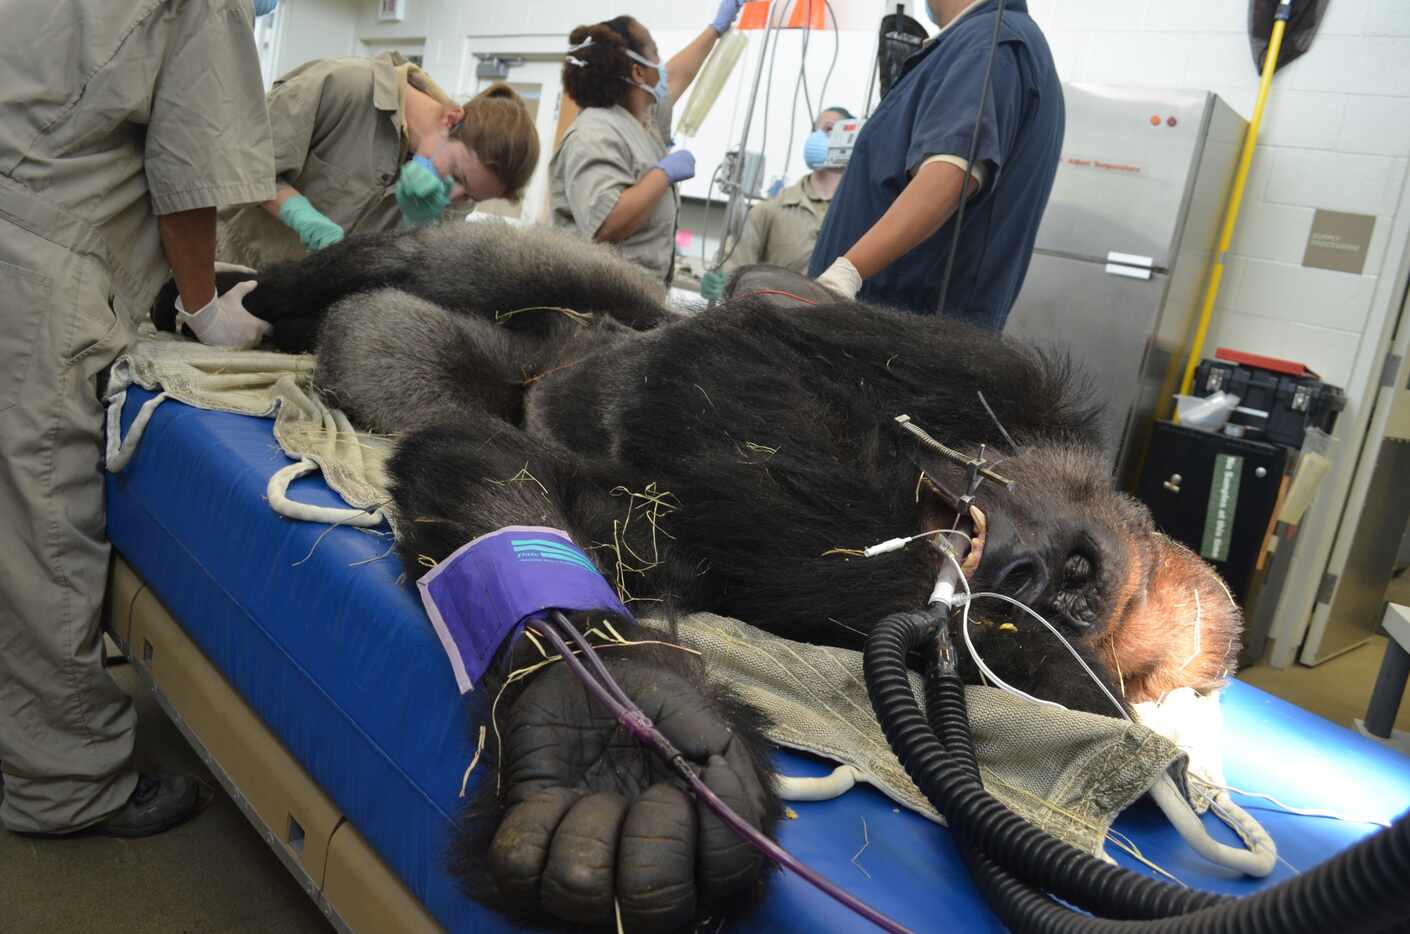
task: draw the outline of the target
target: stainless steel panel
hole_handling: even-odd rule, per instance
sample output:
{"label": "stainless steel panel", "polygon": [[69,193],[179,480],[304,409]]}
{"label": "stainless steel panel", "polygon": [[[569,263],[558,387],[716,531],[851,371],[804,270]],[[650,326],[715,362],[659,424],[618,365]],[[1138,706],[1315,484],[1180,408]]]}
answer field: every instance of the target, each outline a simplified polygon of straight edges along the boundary
{"label": "stainless steel panel", "polygon": [[1320,640],[1305,647],[1300,659],[1306,664],[1316,664],[1359,644],[1374,634],[1380,625],[1400,541],[1410,520],[1410,482],[1410,441],[1387,438],[1382,442],[1359,523],[1331,605],[1325,629]]}
{"label": "stainless steel panel", "polygon": [[1109,275],[1101,265],[1035,252],[1022,291],[1011,313],[1004,333],[1040,345],[1068,352],[1089,378],[1094,391],[1107,405],[1106,427],[1108,460],[1114,465],[1133,409],[1141,402],[1140,387],[1157,315],[1169,280],[1158,272],[1148,280]]}
{"label": "stainless steel panel", "polygon": [[[1159,319],[1156,344],[1164,352],[1175,354],[1188,345],[1207,282],[1217,238],[1247,123],[1218,97],[1213,97],[1189,197],[1184,208],[1184,217],[1171,270],[1171,286]],[[1170,407],[1168,394],[1158,407],[1166,415]],[[1147,373],[1147,378],[1159,383],[1161,376]]]}
{"label": "stainless steel panel", "polygon": [[1067,120],[1061,166],[1037,238],[1037,247],[1052,252],[1103,259],[1110,250],[1150,256],[1158,267],[1170,267],[1209,114],[1212,95],[1204,91],[1141,89],[1089,84],[1064,84]]}

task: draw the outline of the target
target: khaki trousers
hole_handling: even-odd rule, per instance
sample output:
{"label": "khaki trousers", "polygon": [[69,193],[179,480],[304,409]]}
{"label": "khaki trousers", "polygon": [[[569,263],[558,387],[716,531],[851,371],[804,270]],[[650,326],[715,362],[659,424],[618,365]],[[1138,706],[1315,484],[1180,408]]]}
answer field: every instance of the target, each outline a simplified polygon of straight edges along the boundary
{"label": "khaki trousers", "polygon": [[6,177],[0,177],[0,766],[5,774],[0,823],[11,830],[57,832],[82,829],[123,806],[136,784],[136,774],[129,768],[136,718],[130,702],[102,668],[99,619],[110,555],[105,526],[104,479],[101,465],[103,408],[98,392],[98,377],[132,340],[133,326],[113,311],[107,250],[87,226]]}

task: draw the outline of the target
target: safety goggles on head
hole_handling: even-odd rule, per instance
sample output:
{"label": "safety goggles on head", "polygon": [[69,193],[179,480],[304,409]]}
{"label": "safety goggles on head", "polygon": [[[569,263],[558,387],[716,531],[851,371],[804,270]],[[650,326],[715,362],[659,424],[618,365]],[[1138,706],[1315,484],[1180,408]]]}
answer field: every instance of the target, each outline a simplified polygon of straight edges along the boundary
{"label": "safety goggles on head", "polygon": [[[668,81],[667,66],[664,61],[654,62],[628,48],[621,49],[631,59],[646,67],[656,69],[658,73],[658,80],[655,86],[649,86],[625,77],[621,79],[627,83],[640,88],[653,96],[658,103],[663,102],[668,95]],[[567,63],[576,67],[587,67],[588,63],[570,54],[593,44],[593,40],[590,36],[581,43],[568,49]]]}

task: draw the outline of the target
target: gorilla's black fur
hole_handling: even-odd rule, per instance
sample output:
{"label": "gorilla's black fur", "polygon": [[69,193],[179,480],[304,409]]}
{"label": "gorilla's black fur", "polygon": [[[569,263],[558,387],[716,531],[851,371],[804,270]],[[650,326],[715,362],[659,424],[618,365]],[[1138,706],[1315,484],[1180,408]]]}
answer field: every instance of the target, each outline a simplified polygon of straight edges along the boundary
{"label": "gorilla's black fur", "polygon": [[[343,297],[391,287],[453,311],[496,317],[508,331],[543,335],[551,326],[547,316],[518,311],[526,307],[571,307],[579,311],[608,313],[620,322],[637,329],[651,328],[670,317],[662,306],[660,282],[618,259],[605,247],[590,248],[568,234],[545,229],[526,230],[499,223],[485,222],[353,235],[327,250],[260,270],[258,276],[236,272],[219,272],[216,285],[221,293],[240,281],[256,277],[260,285],[243,300],[247,310],[272,324],[271,340],[282,352],[299,353],[313,351],[323,314]],[[174,331],[176,286],[169,280],[154,303],[151,316],[160,330]],[[525,281],[539,281],[539,288],[524,290]],[[487,237],[479,235],[482,227],[494,228]]]}
{"label": "gorilla's black fur", "polygon": [[[951,525],[961,469],[920,446],[894,423],[902,413],[953,447],[1002,451],[1000,470],[1018,482],[1013,493],[982,489],[983,534],[970,584],[1019,598],[1061,626],[1114,693],[1125,683],[1132,701],[1169,687],[1172,663],[1183,683],[1208,684],[1224,673],[1238,612],[1216,611],[1217,580],[1155,535],[1147,511],[1113,489],[1101,452],[1096,408],[1064,360],[964,324],[838,302],[805,279],[762,267],[735,276],[731,301],[705,314],[681,319],[662,308],[650,284],[604,250],[544,232],[469,225],[344,242],[295,265],[260,275],[260,313],[275,321],[321,321],[316,382],[362,426],[399,436],[390,466],[402,561],[413,576],[476,536],[513,524],[559,527],[585,548],[634,609],[720,612],[792,638],[854,647],[883,615],[924,605],[942,558],[927,542],[869,560],[837,552]],[[664,930],[733,905],[763,877],[753,853],[726,838],[561,670],[553,665],[500,699],[504,784],[495,802],[480,806],[458,851],[470,892],[515,912],[607,926],[615,896],[631,929]],[[676,648],[608,650],[628,689],[668,718],[692,716],[693,760],[755,824],[769,830],[778,816],[758,718]],[[1074,708],[1110,713],[1109,702],[1044,629],[1001,606],[975,634],[981,655],[1005,680]],[[1170,588],[1205,589],[1205,656],[1191,669],[1187,644],[1162,635]]]}

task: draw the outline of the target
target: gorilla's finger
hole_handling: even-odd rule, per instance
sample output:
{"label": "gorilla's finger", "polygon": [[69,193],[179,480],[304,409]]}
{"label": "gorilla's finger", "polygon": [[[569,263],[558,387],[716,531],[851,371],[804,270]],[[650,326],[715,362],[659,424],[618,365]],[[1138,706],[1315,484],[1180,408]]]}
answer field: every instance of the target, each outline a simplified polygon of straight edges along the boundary
{"label": "gorilla's finger", "polygon": [[698,826],[694,805],[684,791],[673,785],[662,783],[648,788],[633,803],[623,823],[617,858],[616,885],[625,929],[646,932],[676,930],[686,925],[694,914],[696,904],[695,875]]}
{"label": "gorilla's finger", "polygon": [[492,840],[489,857],[491,872],[500,891],[510,900],[536,902],[542,875],[549,856],[551,841],[565,814],[581,796],[581,792],[566,788],[551,788],[538,791],[510,809],[501,821]]}
{"label": "gorilla's finger", "polygon": [[[697,874],[702,898],[713,900],[729,896],[745,889],[757,879],[762,867],[762,855],[702,804],[699,808],[699,833]],[[721,755],[711,755],[702,777],[705,785],[749,823],[758,828],[760,818],[751,799],[747,783]]]}
{"label": "gorilla's finger", "polygon": [[634,687],[632,694],[639,707],[652,718],[657,728],[691,761],[703,764],[711,755],[724,752],[733,734],[722,713],[702,697],[699,688],[674,672],[653,672],[654,677],[649,683]]}
{"label": "gorilla's finger", "polygon": [[724,750],[724,758],[739,779],[743,796],[751,803],[752,815],[748,819],[757,826],[762,826],[767,811],[770,794],[774,787],[773,771],[768,765],[757,762],[744,741],[731,741]]}
{"label": "gorilla's finger", "polygon": [[628,803],[619,795],[604,792],[586,795],[577,802],[560,823],[552,841],[538,894],[544,908],[559,918],[583,924],[605,923],[614,917],[615,869],[618,839]]}

